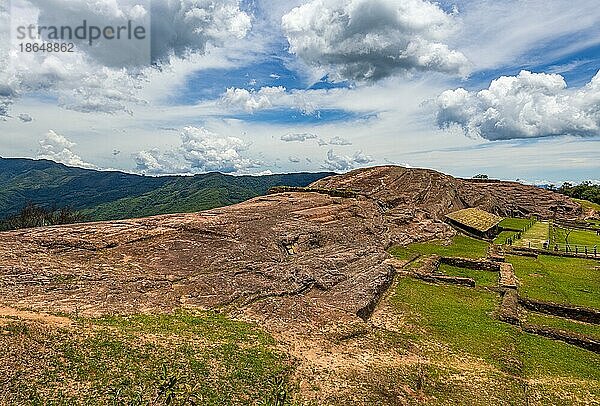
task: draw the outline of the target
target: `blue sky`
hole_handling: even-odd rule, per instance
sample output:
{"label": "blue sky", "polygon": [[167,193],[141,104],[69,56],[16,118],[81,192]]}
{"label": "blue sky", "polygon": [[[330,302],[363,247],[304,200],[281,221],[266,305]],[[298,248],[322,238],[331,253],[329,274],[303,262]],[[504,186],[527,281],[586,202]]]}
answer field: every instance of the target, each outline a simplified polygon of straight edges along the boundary
{"label": "blue sky", "polygon": [[[106,9],[83,0],[79,9],[61,13],[62,0],[50,11],[41,0],[18,0],[37,22],[68,18],[72,21],[97,17],[116,23],[126,16],[137,18],[146,11],[152,15],[152,43],[149,63],[114,66],[115,54],[128,52],[125,48],[111,48],[112,57],[79,44],[73,55],[19,55],[11,60],[3,50],[0,80],[0,156],[51,159],[72,165],[152,174],[193,173],[214,170],[238,174],[328,170],[346,171],[363,166],[391,163],[436,169],[463,177],[483,172],[498,178],[545,182],[600,180],[600,74],[600,12],[595,2],[583,0],[575,6],[567,0],[451,1],[432,3],[422,0],[311,0],[280,3],[273,0],[202,2],[156,2],[106,1]],[[180,19],[180,15],[204,15],[203,19]],[[2,15],[14,20],[14,5]]]}

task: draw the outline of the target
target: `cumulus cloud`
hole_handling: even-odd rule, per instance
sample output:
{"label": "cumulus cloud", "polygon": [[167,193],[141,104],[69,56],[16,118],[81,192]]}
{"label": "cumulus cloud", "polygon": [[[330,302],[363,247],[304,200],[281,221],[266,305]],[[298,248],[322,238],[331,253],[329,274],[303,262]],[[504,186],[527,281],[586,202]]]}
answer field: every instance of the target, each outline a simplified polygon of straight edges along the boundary
{"label": "cumulus cloud", "polygon": [[151,174],[198,173],[216,171],[226,173],[234,173],[258,166],[258,162],[245,157],[241,154],[247,149],[247,145],[241,139],[234,137],[222,137],[204,128],[185,127],[180,134],[181,144],[178,148],[163,153],[156,149],[141,151],[133,156],[136,166],[139,171]]}
{"label": "cumulus cloud", "polygon": [[188,52],[204,52],[208,43],[219,46],[229,39],[241,39],[245,37],[251,28],[251,16],[240,9],[241,0],[182,0],[178,1],[166,0],[152,0],[152,54],[153,60],[162,60],[172,55],[184,58]]}
{"label": "cumulus cloud", "polygon": [[285,142],[304,142],[311,139],[318,139],[317,135],[310,133],[289,133],[282,136],[281,135],[281,140]]}
{"label": "cumulus cloud", "polygon": [[438,124],[441,128],[456,125],[461,126],[468,135],[493,140],[501,140],[523,138],[535,138],[561,135],[596,136],[600,134],[600,72],[585,86],[577,90],[569,89],[563,77],[557,74],[534,73],[522,71],[516,76],[503,76],[491,82],[489,88],[476,92],[470,92],[462,88],[445,91],[436,99]]}
{"label": "cumulus cloud", "polygon": [[325,169],[333,171],[347,171],[353,169],[358,166],[362,165],[366,165],[374,161],[371,157],[366,155],[361,151],[357,151],[353,156],[339,155],[335,153],[331,148],[327,153],[327,157],[322,166]]}
{"label": "cumulus cloud", "polygon": [[[191,55],[204,53],[208,45],[222,46],[227,39],[237,39],[245,37],[251,27],[251,17],[240,8],[240,0],[128,0],[31,0],[18,2],[22,17],[27,20],[25,25],[34,24],[38,26],[67,25],[76,27],[86,20],[88,25],[115,26],[127,25],[129,19],[148,28],[147,41],[139,44],[133,41],[121,41],[118,45],[112,41],[98,41],[92,47],[72,39],[76,44],[74,52],[48,53],[44,52],[32,53],[13,52],[11,56],[0,48],[0,116],[7,116],[9,108],[15,98],[31,92],[48,92],[58,98],[61,107],[82,112],[98,112],[107,113],[126,112],[131,113],[132,107],[146,101],[139,95],[152,63],[165,68],[174,58],[186,58]],[[3,43],[10,43],[9,39],[0,34]],[[0,10],[0,17],[7,15],[6,10]]]}
{"label": "cumulus cloud", "polygon": [[227,106],[243,110],[249,112],[271,108],[276,100],[285,95],[286,88],[280,86],[278,87],[264,87],[257,91],[249,91],[245,89],[235,88],[228,88],[225,94],[221,98],[221,103]]}
{"label": "cumulus cloud", "polygon": [[340,79],[375,81],[395,74],[415,71],[431,71],[465,75],[469,66],[467,59],[461,52],[451,49],[444,41],[456,25],[454,16],[445,12],[436,4],[421,0],[312,0],[292,10],[282,18],[282,27],[290,45],[290,52],[297,55],[310,65],[333,68]]}
{"label": "cumulus cloud", "polygon": [[352,142],[344,138],[337,136],[332,138],[331,138],[329,142],[329,145],[334,145],[343,146],[352,145]]}
{"label": "cumulus cloud", "polygon": [[[195,52],[203,53],[208,44],[221,45],[228,39],[240,39],[245,37],[251,27],[251,16],[240,9],[240,0],[151,0],[86,0],[73,2],[72,0],[29,0],[39,11],[38,21],[40,25],[60,25],[65,22],[75,26],[85,20],[92,25],[116,27],[126,25],[130,19],[136,24],[150,29],[146,36],[148,49],[148,56],[153,63],[167,62],[171,56],[183,57]],[[120,67],[129,55],[128,60],[144,64],[149,62],[134,57],[139,50],[140,43],[129,41],[120,43],[119,52],[125,55],[115,55],[114,44],[99,41],[94,47],[79,47],[87,54],[104,66],[114,66],[116,62]]]}
{"label": "cumulus cloud", "polygon": [[241,88],[228,88],[225,93],[221,96],[220,103],[225,106],[238,110],[241,110],[252,113],[256,111],[281,108],[289,108],[299,110],[305,115],[312,115],[317,113],[317,106],[315,102],[320,100],[326,92],[309,90],[295,90],[289,91],[283,86],[275,87],[263,87],[258,90],[253,89],[249,90]]}
{"label": "cumulus cloud", "polygon": [[152,175],[175,174],[186,174],[191,172],[190,165],[183,158],[179,151],[167,151],[163,153],[159,149],[153,148],[155,149],[144,150],[134,154],[132,157],[136,165],[136,170],[142,173]]}
{"label": "cumulus cloud", "polygon": [[39,141],[40,148],[36,159],[45,159],[71,166],[89,169],[96,169],[95,165],[84,162],[80,156],[73,152],[73,148],[77,145],[63,136],[51,130],[50,130],[45,137]]}

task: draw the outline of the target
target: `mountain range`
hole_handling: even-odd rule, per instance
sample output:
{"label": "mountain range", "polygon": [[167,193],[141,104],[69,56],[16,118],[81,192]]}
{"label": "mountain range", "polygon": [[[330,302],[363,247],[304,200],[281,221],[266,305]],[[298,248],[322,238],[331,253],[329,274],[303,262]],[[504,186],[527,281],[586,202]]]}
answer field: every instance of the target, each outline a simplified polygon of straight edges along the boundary
{"label": "mountain range", "polygon": [[88,221],[115,220],[173,213],[198,211],[235,204],[266,193],[271,187],[283,185],[297,187],[302,187],[333,174],[328,172],[314,173],[301,173],[255,176],[235,176],[218,173],[210,173],[192,176],[172,176],[154,177],[131,174],[115,171],[100,171],[71,167],[51,161],[14,158],[0,158],[0,219],[13,215],[29,202],[44,207],[68,207],[81,212]]}

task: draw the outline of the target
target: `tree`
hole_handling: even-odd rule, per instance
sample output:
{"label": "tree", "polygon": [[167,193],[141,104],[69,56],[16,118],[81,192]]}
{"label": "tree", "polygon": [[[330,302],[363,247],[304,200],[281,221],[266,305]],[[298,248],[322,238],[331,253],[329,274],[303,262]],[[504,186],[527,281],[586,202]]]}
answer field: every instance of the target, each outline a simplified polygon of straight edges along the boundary
{"label": "tree", "polygon": [[568,247],[569,246],[569,242],[568,239],[570,235],[574,229],[573,228],[569,228],[565,227],[566,228],[563,228],[565,232],[565,243]]}
{"label": "tree", "polygon": [[84,216],[79,212],[67,207],[58,209],[54,208],[45,208],[32,203],[28,203],[16,214],[7,218],[0,222],[0,230],[4,231],[9,230],[40,227],[65,224],[70,224],[84,221]]}
{"label": "tree", "polygon": [[587,200],[595,203],[600,204],[600,185],[594,184],[589,181],[585,181],[578,185],[573,185],[572,183],[566,182],[559,188],[556,190],[560,193],[568,196],[574,198],[578,199]]}
{"label": "tree", "polygon": [[488,175],[484,174],[478,174],[474,176],[473,175],[473,179],[489,179]]}

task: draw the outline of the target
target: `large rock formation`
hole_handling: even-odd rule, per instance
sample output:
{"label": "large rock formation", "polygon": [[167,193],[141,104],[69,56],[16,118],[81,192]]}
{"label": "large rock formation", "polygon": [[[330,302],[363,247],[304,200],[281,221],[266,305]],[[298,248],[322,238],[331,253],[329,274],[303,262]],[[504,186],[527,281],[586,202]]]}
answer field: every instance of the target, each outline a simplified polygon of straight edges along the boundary
{"label": "large rock formation", "polygon": [[248,315],[274,330],[334,319],[367,318],[394,276],[394,269],[387,261],[386,249],[391,245],[452,236],[453,230],[440,220],[445,213],[466,207],[480,207],[502,215],[511,213],[574,216],[580,212],[580,207],[562,196],[536,188],[512,183],[472,183],[432,171],[379,166],[317,181],[314,187],[351,189],[361,193],[355,198],[334,197],[321,193],[282,193],[254,199],[234,206],[192,214],[170,215],[116,222],[94,223],[0,233],[0,300],[3,304],[41,310],[96,315],[111,313],[163,312],[184,306],[219,308]]}
{"label": "large rock formation", "polygon": [[312,184],[311,187],[350,190],[360,193],[379,201],[392,212],[417,214],[422,213],[426,216],[440,219],[447,213],[470,207],[476,207],[501,216],[527,217],[531,215],[536,215],[543,218],[576,218],[582,214],[581,206],[565,196],[536,187],[514,182],[505,182],[483,179],[460,179],[431,170],[406,168],[395,166],[384,166],[357,170],[345,175],[334,176],[322,179]]}

